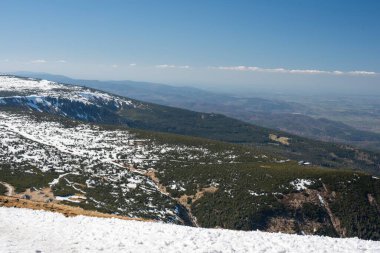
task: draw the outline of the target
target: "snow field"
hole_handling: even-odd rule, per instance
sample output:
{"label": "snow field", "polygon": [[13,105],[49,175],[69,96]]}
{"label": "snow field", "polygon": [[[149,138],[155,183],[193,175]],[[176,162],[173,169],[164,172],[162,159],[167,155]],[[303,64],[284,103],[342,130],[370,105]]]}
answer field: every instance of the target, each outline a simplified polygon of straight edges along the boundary
{"label": "snow field", "polygon": [[254,231],[248,232],[214,229],[195,228],[158,223],[118,220],[120,219],[108,219],[80,216],[67,218],[60,214],[26,209],[5,208],[0,209],[0,252],[116,252],[380,252],[380,242],[360,240],[356,238],[343,239],[314,236],[304,236],[262,232]]}

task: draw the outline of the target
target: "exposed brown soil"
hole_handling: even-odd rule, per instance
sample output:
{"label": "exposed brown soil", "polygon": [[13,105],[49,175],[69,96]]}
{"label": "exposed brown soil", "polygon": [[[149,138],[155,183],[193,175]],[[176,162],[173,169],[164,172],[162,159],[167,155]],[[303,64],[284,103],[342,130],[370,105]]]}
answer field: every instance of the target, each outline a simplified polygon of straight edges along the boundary
{"label": "exposed brown soil", "polygon": [[307,202],[319,205],[320,201],[318,197],[319,192],[315,190],[306,189],[305,192],[293,193],[287,194],[283,196],[282,202],[286,205],[291,207],[295,209],[301,208],[303,204]]}
{"label": "exposed brown soil", "polygon": [[[190,206],[188,203],[188,199],[191,199],[192,203],[198,200],[203,197],[205,193],[214,193],[219,189],[213,186],[210,186],[210,187],[199,189],[195,195],[182,195],[182,196],[178,198],[173,198],[176,200],[182,205],[186,207],[189,211],[190,210]],[[157,176],[156,177],[156,172],[154,169],[150,169],[145,175],[148,177],[156,184],[160,191],[164,194],[169,195],[169,194],[165,186],[161,184]]]}
{"label": "exposed brown soil", "polygon": [[[108,218],[115,218],[127,220],[149,221],[143,219],[135,218],[131,218],[123,216],[108,214],[95,211],[85,210],[83,208],[77,207],[61,204],[61,201],[57,200],[54,195],[52,189],[48,187],[36,190],[28,189],[24,192],[20,193],[16,193],[13,186],[5,182],[1,182],[8,190],[5,196],[0,195],[0,207],[7,207],[26,208],[36,210],[42,210],[61,213],[68,217],[80,215],[95,217]],[[73,196],[77,202],[81,200],[82,195],[77,194],[77,196]]]}
{"label": "exposed brown soil", "polygon": [[165,186],[161,184],[157,176],[156,175],[156,170],[152,169],[150,169],[145,173],[145,177],[146,176],[152,180],[156,185],[160,192],[165,195],[169,195],[169,194]]}
{"label": "exposed brown soil", "polygon": [[189,198],[191,201],[191,203],[194,203],[205,195],[205,193],[215,193],[218,189],[217,187],[211,186],[210,187],[199,189],[195,195],[183,195],[179,198],[177,198],[178,202],[180,203],[187,208],[190,209],[191,204],[187,204],[189,203]]}
{"label": "exposed brown soil", "polygon": [[161,193],[170,197],[186,208],[188,215],[191,220],[192,224],[197,227],[199,226],[197,222],[197,221],[196,217],[192,215],[191,209],[187,204],[187,202],[185,206],[180,200],[180,198],[173,198],[167,190],[166,186],[160,183],[159,179],[156,175],[156,170],[152,169],[149,169],[145,174],[145,176],[149,177],[156,185],[158,189]]}
{"label": "exposed brown soil", "polygon": [[[282,201],[285,205],[289,206],[295,209],[301,208],[303,204],[307,202],[319,205],[322,204],[324,208],[329,216],[331,223],[338,234],[342,237],[346,237],[346,230],[341,224],[339,218],[335,216],[331,209],[329,205],[329,201],[333,201],[336,195],[335,191],[331,193],[323,183],[323,191],[320,191],[308,189],[301,193],[294,193],[285,195]],[[319,225],[315,224],[311,226],[312,230],[318,229]],[[306,230],[310,230],[310,228],[305,227]],[[321,203],[320,197],[324,203]]]}
{"label": "exposed brown soil", "polygon": [[54,203],[47,203],[29,200],[18,198],[19,197],[0,196],[0,207],[26,208],[36,210],[42,210],[54,212],[61,213],[67,217],[71,217],[80,215],[93,217],[108,218],[114,218],[126,220],[149,221],[153,220],[148,220],[137,218],[131,218],[123,216],[116,215],[97,212],[98,211],[93,211],[85,210],[79,207],[75,207],[62,204]]}
{"label": "exposed brown soil", "polygon": [[269,134],[269,138],[270,140],[278,142],[284,145],[290,145],[289,140],[289,138],[288,137],[284,137],[278,136],[274,134]]}
{"label": "exposed brown soil", "polygon": [[268,227],[265,231],[270,232],[280,232],[292,234],[296,233],[296,229],[295,231],[296,225],[296,221],[293,219],[288,219],[281,217],[273,217],[275,218],[271,218],[269,222]]}
{"label": "exposed brown soil", "polygon": [[[156,170],[152,169],[149,169],[144,175],[148,177],[154,182],[161,193],[167,195],[180,204],[187,210],[189,216],[192,221],[194,226],[198,226],[196,217],[192,215],[191,204],[188,204],[192,203],[198,200],[203,197],[205,193],[214,193],[219,189],[213,186],[212,186],[198,190],[196,194],[194,195],[183,195],[178,198],[174,198],[170,196],[170,194],[167,190],[166,186],[160,183],[160,181],[156,174]],[[191,201],[189,202],[189,198]]]}
{"label": "exposed brown soil", "polygon": [[[5,196],[13,197],[23,199],[25,199],[37,202],[54,203],[60,203],[61,201],[56,199],[52,190],[50,187],[48,187],[40,189],[29,189],[31,188],[26,189],[26,191],[20,193],[16,193],[13,186],[7,183],[1,182],[0,183],[2,184],[8,188],[8,190]],[[83,194],[75,194],[72,198],[73,201],[80,202],[86,199]]]}
{"label": "exposed brown soil", "polygon": [[[309,220],[304,221],[300,222],[292,219],[288,220],[284,218],[279,218],[277,217],[270,220],[269,228],[268,232],[275,232],[296,233],[296,226],[298,226],[298,229],[302,231],[306,234],[313,234],[319,229],[326,224]],[[325,194],[316,190],[306,189],[304,192],[287,194],[283,196],[282,202],[293,209],[298,209],[302,207],[304,203],[312,203],[316,205],[321,205],[318,195]]]}
{"label": "exposed brown soil", "polygon": [[13,197],[20,198],[26,198],[29,200],[40,202],[60,202],[56,200],[55,201],[55,197],[50,187],[46,187],[48,188],[43,188],[39,190],[34,190],[28,189],[24,192],[22,193],[14,194]]}
{"label": "exposed brown soil", "polygon": [[325,224],[310,220],[307,220],[307,221],[301,224],[298,224],[301,231],[303,231],[305,234],[312,235],[321,228],[325,225]]}

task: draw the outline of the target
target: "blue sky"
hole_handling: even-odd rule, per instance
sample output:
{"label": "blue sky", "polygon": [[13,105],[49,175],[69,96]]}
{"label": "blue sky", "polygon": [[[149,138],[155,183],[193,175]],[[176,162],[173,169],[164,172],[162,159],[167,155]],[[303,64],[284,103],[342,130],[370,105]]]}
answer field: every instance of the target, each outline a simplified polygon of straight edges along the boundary
{"label": "blue sky", "polygon": [[380,66],[380,1],[372,0],[276,0],[234,0],[196,0],[192,1],[164,0],[102,0],[2,0],[0,20],[0,72],[25,70],[47,72],[89,79],[126,79],[212,87],[239,87],[243,90],[267,87],[289,89],[320,86],[325,89],[344,86],[355,89],[359,84],[369,90],[378,89]]}

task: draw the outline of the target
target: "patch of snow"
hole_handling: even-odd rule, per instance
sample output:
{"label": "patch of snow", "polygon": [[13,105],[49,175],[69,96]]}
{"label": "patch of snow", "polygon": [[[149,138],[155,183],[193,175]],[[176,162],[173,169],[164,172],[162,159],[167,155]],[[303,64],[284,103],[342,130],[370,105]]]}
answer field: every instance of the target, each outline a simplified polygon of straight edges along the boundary
{"label": "patch of snow", "polygon": [[[12,96],[0,97],[0,104],[16,103],[28,106],[28,107],[37,111],[55,111],[62,115],[66,114],[61,107],[61,101],[79,102],[85,105],[91,105],[100,106],[97,104],[111,104],[118,108],[124,105],[133,105],[132,101],[103,92],[90,89],[78,86],[70,86],[44,80],[26,79],[9,76],[0,76],[0,92],[5,91],[17,94]],[[87,119],[87,115],[85,115],[78,113],[78,118]]]}
{"label": "patch of snow", "polygon": [[268,194],[266,193],[258,193],[254,191],[250,190],[248,190],[249,194],[253,196],[264,196]]}
{"label": "patch of snow", "polygon": [[71,196],[56,196],[55,199],[61,201],[67,201],[75,203],[79,203],[82,201],[80,200],[85,200],[86,198],[86,197],[74,195],[69,195]]}
{"label": "patch of snow", "polygon": [[301,161],[298,162],[299,165],[311,165],[311,162],[306,162],[301,160]]}
{"label": "patch of snow", "polygon": [[28,90],[38,90],[45,91],[54,89],[63,88],[64,86],[57,83],[48,81],[46,80],[24,79],[16,77],[8,76],[0,76],[0,91],[9,90],[19,91]]}
{"label": "patch of snow", "polygon": [[307,189],[307,186],[309,186],[313,184],[314,182],[312,180],[304,179],[297,179],[289,183],[297,190],[298,190],[298,191]]}
{"label": "patch of snow", "polygon": [[133,183],[128,183],[127,186],[128,188],[135,189],[137,186],[137,184]]}
{"label": "patch of snow", "polygon": [[59,177],[55,179],[51,182],[48,184],[51,186],[53,186],[59,183],[60,179],[65,176],[69,174],[73,174],[71,173],[67,173],[59,175]]}
{"label": "patch of snow", "polygon": [[150,222],[128,221],[117,219],[109,219],[79,216],[67,218],[60,214],[26,209],[5,208],[0,207],[0,252],[101,252],[242,252],[376,252],[380,251],[380,242],[362,240],[355,238],[349,238],[345,239],[315,236],[306,236],[254,231],[247,232],[218,229],[205,229]]}
{"label": "patch of snow", "polygon": [[325,203],[323,198],[319,193],[318,196],[319,200],[322,205],[325,205]]}

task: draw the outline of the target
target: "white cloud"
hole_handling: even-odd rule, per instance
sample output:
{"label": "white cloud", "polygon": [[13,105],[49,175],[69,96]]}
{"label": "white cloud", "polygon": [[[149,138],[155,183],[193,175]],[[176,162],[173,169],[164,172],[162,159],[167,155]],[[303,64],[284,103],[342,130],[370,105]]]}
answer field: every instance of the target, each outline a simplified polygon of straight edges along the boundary
{"label": "white cloud", "polygon": [[67,61],[65,60],[58,60],[57,63],[67,63]]}
{"label": "white cloud", "polygon": [[37,64],[46,63],[47,61],[43,59],[38,59],[36,60],[32,60],[31,63]]}
{"label": "white cloud", "polygon": [[158,65],[154,66],[157,68],[164,69],[190,69],[190,66],[186,65],[173,65],[163,64],[162,65]]}
{"label": "white cloud", "polygon": [[113,68],[118,68],[120,66],[116,64],[114,64],[110,66]]}
{"label": "white cloud", "polygon": [[129,66],[133,67],[137,65],[136,63],[130,63]]}
{"label": "white cloud", "polygon": [[274,68],[265,68],[250,66],[219,66],[217,67],[211,67],[211,68],[220,70],[239,71],[265,72],[266,73],[279,73],[300,74],[319,74],[340,75],[374,75],[378,74],[376,72],[366,71],[349,71],[347,72],[335,70],[335,71],[318,70],[314,69],[296,69]]}
{"label": "white cloud", "polygon": [[366,71],[351,71],[346,73],[349,73],[347,74],[354,75],[374,75],[378,74],[376,72]]}

